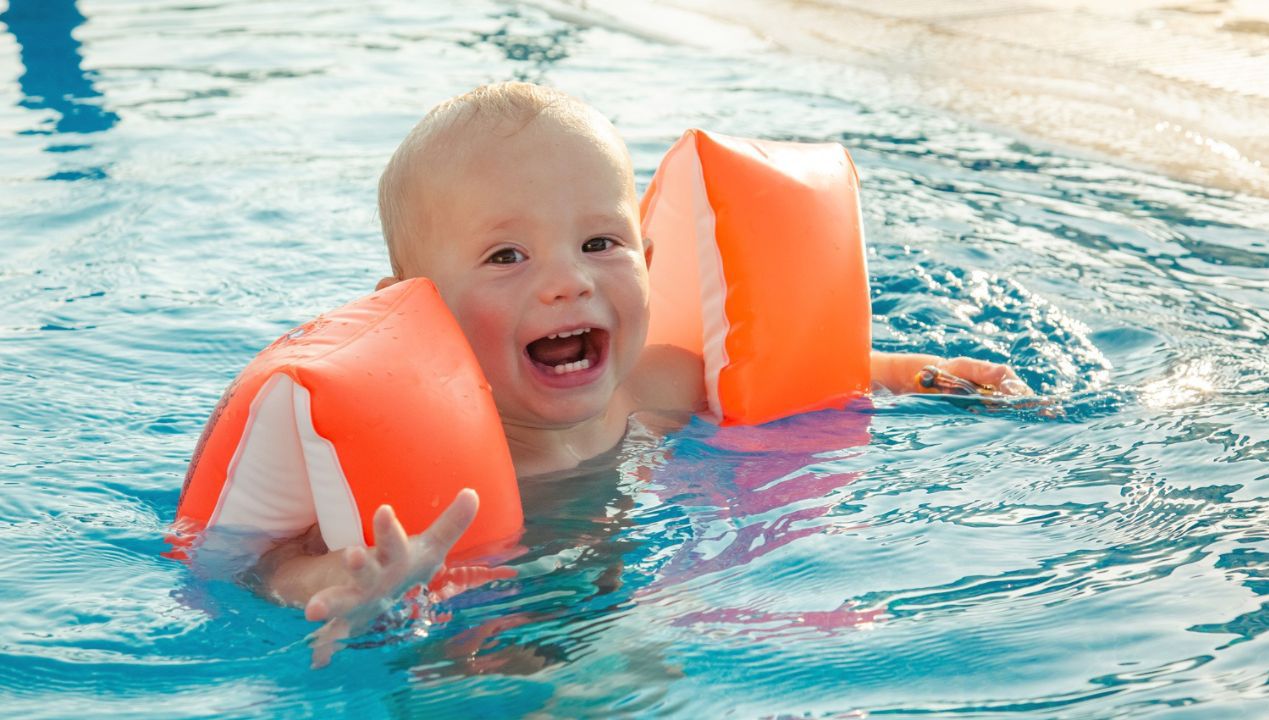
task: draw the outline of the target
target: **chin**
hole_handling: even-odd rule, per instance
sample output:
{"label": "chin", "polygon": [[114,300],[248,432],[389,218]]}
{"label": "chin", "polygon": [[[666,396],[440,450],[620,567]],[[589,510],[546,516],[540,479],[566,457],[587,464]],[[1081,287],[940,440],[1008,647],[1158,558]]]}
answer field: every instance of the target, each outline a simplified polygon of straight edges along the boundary
{"label": "chin", "polygon": [[545,429],[565,429],[604,417],[611,403],[614,392],[611,387],[605,383],[581,390],[577,389],[549,392],[546,397],[525,398],[516,410],[502,414],[508,418],[518,418],[517,423]]}
{"label": "chin", "polygon": [[553,407],[542,408],[538,415],[543,426],[560,429],[580,425],[592,420],[603,417],[608,409],[609,402],[589,402],[583,403],[571,402],[559,404]]}

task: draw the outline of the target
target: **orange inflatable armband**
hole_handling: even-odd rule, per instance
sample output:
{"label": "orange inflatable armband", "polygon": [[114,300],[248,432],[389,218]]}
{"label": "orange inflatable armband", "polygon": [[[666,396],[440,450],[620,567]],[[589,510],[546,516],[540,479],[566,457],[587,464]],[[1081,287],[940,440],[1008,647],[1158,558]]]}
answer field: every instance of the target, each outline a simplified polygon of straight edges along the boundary
{"label": "orange inflatable armband", "polygon": [[709,412],[722,425],[757,424],[804,412],[840,407],[870,389],[871,316],[857,174],[847,151],[839,145],[748,140],[690,130],[667,152],[642,201],[643,233],[654,242],[649,343],[675,345],[704,355]]}
{"label": "orange inflatable armband", "polygon": [[523,521],[516,477],[490,389],[463,334],[431,282],[422,278],[400,282],[324,315],[284,335],[259,354],[229,387],[209,420],[192,458],[177,510],[177,529],[191,533],[216,525],[243,527],[275,537],[295,536],[316,524],[330,550],[372,543],[372,516],[380,504],[390,503],[409,534],[424,531],[465,486],[477,490],[481,503],[474,522],[454,548],[454,553],[517,537]]}

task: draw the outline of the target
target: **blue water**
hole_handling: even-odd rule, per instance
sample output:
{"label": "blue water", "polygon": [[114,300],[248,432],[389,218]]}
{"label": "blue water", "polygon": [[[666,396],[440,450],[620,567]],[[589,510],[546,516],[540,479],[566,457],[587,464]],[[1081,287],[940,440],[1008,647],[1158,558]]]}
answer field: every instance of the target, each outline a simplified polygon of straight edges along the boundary
{"label": "blue water", "polygon": [[[88,2],[9,0],[0,23],[0,381],[0,716],[31,717],[511,716],[1213,718],[1269,715],[1269,203],[1031,144],[896,100],[881,76],[792,55],[714,50],[656,42],[616,24],[576,24],[550,4],[528,7],[492,2]],[[427,622],[387,628],[310,672],[303,616],[260,600],[228,578],[161,557],[187,460],[219,392],[258,349],[298,322],[368,291],[387,266],[373,209],[376,176],[399,139],[432,103],[483,82],[513,78],[550,82],[594,103],[625,132],[642,184],[684,127],[771,138],[840,141],[851,150],[863,176],[878,347],[1011,360],[1030,384],[1057,398],[1057,412],[993,409],[915,397],[880,397],[850,412],[812,415],[757,429],[674,428],[659,417],[637,418],[624,446],[576,471],[525,482],[528,553],[515,562],[523,574],[433,608]]]}

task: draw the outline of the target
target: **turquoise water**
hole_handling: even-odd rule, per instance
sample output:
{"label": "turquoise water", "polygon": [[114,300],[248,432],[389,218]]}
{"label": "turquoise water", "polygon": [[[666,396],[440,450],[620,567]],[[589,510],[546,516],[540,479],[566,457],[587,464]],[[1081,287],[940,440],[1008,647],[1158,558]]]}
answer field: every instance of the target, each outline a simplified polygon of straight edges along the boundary
{"label": "turquoise water", "polygon": [[[1218,192],[1019,141],[894,99],[882,77],[801,57],[660,43],[619,24],[576,24],[572,6],[493,3],[92,2],[8,0],[0,43],[0,591],[0,714],[16,717],[558,716],[807,717],[1266,717],[1269,700],[1269,201]],[[691,126],[769,138],[842,141],[863,175],[878,347],[1012,360],[1029,383],[1057,397],[1061,415],[902,397],[758,428],[720,431],[700,422],[670,432],[659,418],[638,418],[625,446],[575,472],[525,482],[528,554],[516,561],[523,575],[433,607],[429,622],[386,629],[310,672],[301,613],[268,605],[224,577],[161,557],[190,450],[222,389],[255,352],[298,322],[368,291],[387,266],[373,210],[376,176],[398,140],[432,103],[482,82],[516,77],[549,82],[589,100],[626,133],[642,184],[680,131]]]}

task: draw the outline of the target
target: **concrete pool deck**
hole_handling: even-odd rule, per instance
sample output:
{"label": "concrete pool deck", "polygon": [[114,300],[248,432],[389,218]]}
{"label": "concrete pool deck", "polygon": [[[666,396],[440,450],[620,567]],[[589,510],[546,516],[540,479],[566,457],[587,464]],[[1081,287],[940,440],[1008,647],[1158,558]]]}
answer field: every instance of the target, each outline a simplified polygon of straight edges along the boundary
{"label": "concrete pool deck", "polygon": [[[956,0],[655,0],[657,6],[674,12],[688,11],[742,26],[775,49],[842,62],[882,73],[920,104],[929,105],[1028,137],[1070,148],[1089,150],[1203,185],[1269,197],[1269,0]],[[592,11],[610,4],[590,1]]]}

